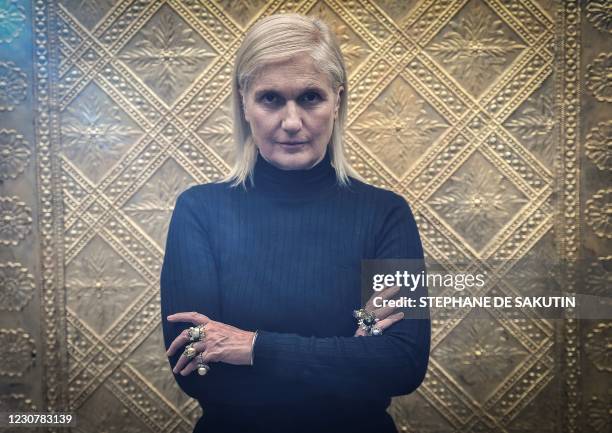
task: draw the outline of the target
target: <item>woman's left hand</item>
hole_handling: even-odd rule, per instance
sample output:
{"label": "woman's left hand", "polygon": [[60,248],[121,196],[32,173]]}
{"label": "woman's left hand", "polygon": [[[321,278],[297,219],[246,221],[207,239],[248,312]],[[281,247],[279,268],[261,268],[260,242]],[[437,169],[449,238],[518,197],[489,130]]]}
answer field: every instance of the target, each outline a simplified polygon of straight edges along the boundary
{"label": "woman's left hand", "polygon": [[[182,312],[167,316],[167,320],[171,322],[191,322],[193,326],[204,325],[205,337],[193,344],[198,353],[194,359],[189,359],[182,354],[173,370],[175,374],[179,373],[184,376],[196,370],[199,359],[199,353],[202,352],[203,362],[223,362],[236,365],[250,365],[252,357],[252,342],[255,333],[239,329],[233,326],[212,320],[202,314],[195,312]],[[167,356],[172,356],[175,352],[190,342],[187,327],[171,344],[167,352]]]}

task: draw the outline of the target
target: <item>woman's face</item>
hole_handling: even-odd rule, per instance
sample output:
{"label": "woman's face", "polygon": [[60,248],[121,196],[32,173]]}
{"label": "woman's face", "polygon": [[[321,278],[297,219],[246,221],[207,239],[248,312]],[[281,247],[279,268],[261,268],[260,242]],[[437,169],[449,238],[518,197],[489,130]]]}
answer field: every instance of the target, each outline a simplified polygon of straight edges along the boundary
{"label": "woman's face", "polygon": [[315,68],[313,60],[306,54],[300,54],[288,60],[269,64],[263,67],[252,81],[248,90],[243,96],[245,118],[249,123],[254,141],[263,157],[274,166],[286,170],[309,169],[322,160],[331,137],[334,121],[338,111],[342,86],[334,91],[328,76]]}

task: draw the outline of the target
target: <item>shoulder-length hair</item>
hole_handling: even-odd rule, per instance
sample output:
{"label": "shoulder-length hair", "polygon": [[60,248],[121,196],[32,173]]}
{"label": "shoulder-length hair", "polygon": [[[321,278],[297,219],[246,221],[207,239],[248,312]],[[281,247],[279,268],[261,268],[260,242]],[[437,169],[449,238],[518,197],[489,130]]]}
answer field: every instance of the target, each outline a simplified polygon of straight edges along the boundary
{"label": "shoulder-length hair", "polygon": [[348,81],[344,60],[336,38],[325,23],[318,19],[297,14],[276,14],[264,18],[258,21],[250,28],[237,52],[232,75],[232,103],[235,161],[232,169],[224,180],[231,182],[233,186],[246,186],[247,178],[253,185],[253,172],[257,156],[257,148],[253,140],[249,124],[245,118],[242,98],[240,92],[248,92],[249,86],[259,70],[267,64],[282,61],[301,53],[308,54],[322,73],[326,73],[329,77],[335,92],[342,85],[343,90],[329,145],[330,156],[339,184],[346,187],[349,183],[349,177],[361,178],[349,164],[344,154],[343,134],[347,115]]}

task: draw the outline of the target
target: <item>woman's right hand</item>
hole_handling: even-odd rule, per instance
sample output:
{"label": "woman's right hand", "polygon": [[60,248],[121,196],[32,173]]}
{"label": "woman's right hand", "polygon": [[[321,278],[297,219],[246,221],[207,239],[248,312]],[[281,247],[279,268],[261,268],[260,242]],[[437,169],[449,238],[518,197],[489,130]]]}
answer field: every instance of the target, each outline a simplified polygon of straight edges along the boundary
{"label": "woman's right hand", "polygon": [[[384,299],[391,299],[398,294],[400,289],[399,286],[391,286],[379,292],[373,293],[364,308],[368,313],[373,313],[378,320],[376,324],[374,325],[382,331],[388,328],[393,324],[401,320],[404,316],[403,312],[394,313],[397,307],[382,307],[376,308],[374,305],[374,298],[381,297]],[[368,336],[367,332],[362,328],[359,325],[354,335],[355,336]]]}

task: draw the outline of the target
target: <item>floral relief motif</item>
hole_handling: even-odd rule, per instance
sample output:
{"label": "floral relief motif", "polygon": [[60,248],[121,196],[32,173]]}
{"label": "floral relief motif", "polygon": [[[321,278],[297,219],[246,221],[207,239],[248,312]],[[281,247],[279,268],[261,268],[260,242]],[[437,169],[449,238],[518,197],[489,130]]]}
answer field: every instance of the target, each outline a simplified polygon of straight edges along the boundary
{"label": "floral relief motif", "polygon": [[390,85],[385,96],[375,101],[370,108],[355,121],[351,128],[364,142],[398,177],[402,177],[419,156],[431,146],[440,132],[447,128],[446,124],[434,118],[426,109],[426,103],[413,92],[409,90],[406,84],[401,80],[397,80]]}
{"label": "floral relief motif", "polygon": [[508,372],[515,367],[517,362],[526,357],[528,353],[511,335],[505,328],[495,321],[482,320],[467,316],[435,350],[433,355],[437,359],[443,360],[444,364],[477,399],[483,401],[491,390],[500,383]]}
{"label": "floral relief motif", "polygon": [[612,120],[605,122],[601,122],[595,127],[591,129],[586,138],[586,154],[600,170],[612,170]]}
{"label": "floral relief motif", "polygon": [[111,323],[147,285],[143,282],[124,260],[107,247],[100,238],[94,238],[88,246],[68,267],[66,274],[67,305],[96,331],[100,333],[104,332]]}
{"label": "floral relief motif", "polygon": [[23,30],[26,18],[25,10],[23,6],[19,5],[19,1],[15,0],[0,0],[0,43],[11,43],[21,32]]}
{"label": "floral relief motif", "polygon": [[347,69],[350,73],[363,59],[367,55],[367,51],[363,44],[360,44],[361,40],[350,29],[333,11],[322,2],[318,2],[316,6],[309,13],[321,19],[328,24],[330,28],[335,35],[337,39],[345,61]]}
{"label": "floral relief motif", "polygon": [[592,396],[587,406],[587,424],[593,429],[592,433],[609,433],[612,419],[612,415],[611,402],[609,397],[607,402],[602,400],[596,396]]}
{"label": "floral relief motif", "polygon": [[0,62],[0,111],[12,111],[16,105],[25,100],[27,93],[27,78],[25,73],[12,62]]}
{"label": "floral relief motif", "polygon": [[604,0],[605,1],[590,1],[586,8],[587,13],[587,17],[591,22],[594,26],[600,30],[612,33],[612,5],[609,0],[608,1]]}
{"label": "floral relief motif", "polygon": [[527,201],[526,197],[515,187],[490,163],[479,153],[475,153],[464,164],[434,195],[428,202],[436,210],[441,217],[451,223],[456,230],[469,242],[479,249],[483,247],[495,234]]}
{"label": "floral relief motif", "polygon": [[245,26],[261,9],[261,7],[265,5],[265,0],[217,0],[223,10],[228,12],[240,25]]}
{"label": "floral relief motif", "polygon": [[22,376],[33,364],[36,356],[35,341],[26,331],[20,328],[14,329],[0,329],[0,347],[2,347],[2,351],[0,351],[0,376],[18,377]]}
{"label": "floral relief motif", "polygon": [[612,238],[612,189],[608,188],[609,189],[602,189],[593,195],[586,203],[586,209],[585,211],[587,224],[593,228],[595,234],[600,237]]}
{"label": "floral relief motif", "polygon": [[586,353],[588,357],[598,370],[605,372],[612,373],[612,323],[606,322],[599,323],[587,334],[585,346]]}
{"label": "floral relief motif", "polygon": [[167,103],[173,102],[182,92],[188,84],[192,82],[216,54],[209,45],[168,6],[163,6],[158,12],[141,31],[136,41],[130,44],[118,57],[124,61]]}
{"label": "floral relief motif", "polygon": [[21,134],[14,130],[0,129],[0,179],[15,179],[18,175],[24,171],[25,167],[28,163],[31,152],[28,147],[28,143]]}
{"label": "floral relief motif", "polygon": [[89,89],[68,107],[62,118],[62,149],[64,154],[81,168],[93,181],[99,181],[107,170],[121,157],[125,148],[133,143],[142,135],[142,131],[131,121],[125,113],[100,91]]}
{"label": "floral relief motif", "polygon": [[590,264],[586,273],[586,286],[588,295],[593,295],[602,297],[610,302],[612,299],[610,292],[610,287],[612,287],[612,261],[612,256],[608,256],[604,257],[600,257],[595,261]]}
{"label": "floral relief motif", "polygon": [[34,278],[27,268],[18,263],[8,262],[6,263],[0,263],[0,309],[11,311],[21,311],[32,297],[35,287]]}
{"label": "floral relief motif", "polygon": [[612,53],[601,53],[587,68],[586,84],[587,88],[591,91],[598,101],[612,102]]}
{"label": "floral relief motif", "polygon": [[0,245],[11,245],[16,246],[31,230],[32,220],[31,216],[32,212],[30,208],[24,203],[20,201],[18,197],[0,197]]}
{"label": "floral relief motif", "polygon": [[91,30],[116,2],[116,0],[75,0],[71,5],[70,11],[79,21],[79,23]]}
{"label": "floral relief motif", "polygon": [[528,99],[522,107],[517,117],[507,122],[506,126],[519,137],[524,144],[535,151],[549,167],[553,166],[555,151],[555,136],[553,132],[556,124],[553,100],[551,95],[545,94],[540,97]]}
{"label": "floral relief motif", "polygon": [[463,18],[451,21],[448,25],[448,30],[441,39],[428,46],[427,50],[431,52],[449,69],[450,73],[464,84],[472,94],[479,94],[488,82],[501,74],[511,55],[527,46],[509,38],[504,30],[504,24],[489,10],[479,2],[467,10]]}

